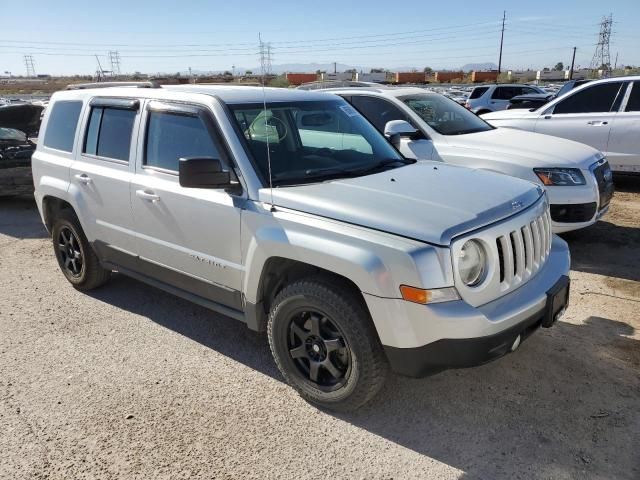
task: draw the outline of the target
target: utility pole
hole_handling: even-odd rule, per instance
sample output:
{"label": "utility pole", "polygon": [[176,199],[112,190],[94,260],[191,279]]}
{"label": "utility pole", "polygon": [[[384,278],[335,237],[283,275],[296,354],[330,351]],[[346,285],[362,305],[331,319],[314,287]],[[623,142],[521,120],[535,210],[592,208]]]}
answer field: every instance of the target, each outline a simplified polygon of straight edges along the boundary
{"label": "utility pole", "polygon": [[610,47],[610,41],[612,25],[612,16],[611,14],[607,17],[603,17],[602,21],[600,25],[599,38],[590,66],[592,70],[596,70],[603,67],[604,72],[604,76],[608,76],[608,74],[611,70]]}
{"label": "utility pole", "polygon": [[337,62],[334,62],[334,74],[337,74]]}
{"label": "utility pole", "polygon": [[500,50],[499,52],[498,73],[499,76],[501,74],[502,58],[503,46],[504,34],[506,15],[506,11],[503,11],[502,27],[501,32]]}
{"label": "utility pole", "polygon": [[98,66],[97,74],[98,80],[96,81],[101,82],[104,78],[104,71],[101,65],[98,55],[96,54],[95,56]]}
{"label": "utility pole", "polygon": [[617,68],[618,54],[618,52],[616,52],[616,54],[616,55],[614,63],[614,70],[618,69]]}
{"label": "utility pole", "polygon": [[24,55],[24,60],[26,69],[26,73],[27,77],[34,77],[36,76],[34,63],[33,56],[31,55]]}
{"label": "utility pole", "polygon": [[570,71],[569,74],[569,80],[572,80],[573,78],[574,65],[576,52],[577,47],[574,46],[573,49],[573,53]]}

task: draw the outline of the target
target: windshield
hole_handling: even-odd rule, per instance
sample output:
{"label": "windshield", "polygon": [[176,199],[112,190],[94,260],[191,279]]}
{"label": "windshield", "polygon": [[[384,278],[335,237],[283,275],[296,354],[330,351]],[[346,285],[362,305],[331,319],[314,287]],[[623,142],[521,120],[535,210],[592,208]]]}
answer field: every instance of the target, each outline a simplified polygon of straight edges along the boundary
{"label": "windshield", "polygon": [[0,140],[9,141],[26,141],[26,134],[20,130],[9,128],[0,127]]}
{"label": "windshield", "polygon": [[229,105],[235,120],[245,138],[256,167],[265,179],[269,178],[267,147],[271,164],[272,181],[274,185],[289,185],[319,181],[335,178],[357,176],[373,173],[389,168],[398,167],[414,161],[405,160],[386,140],[379,132],[352,107],[341,99],[322,101],[309,101],[267,104],[266,111],[262,104],[247,104]]}
{"label": "windshield", "polygon": [[416,94],[418,95],[403,96],[398,98],[403,102],[431,127],[437,132],[444,135],[457,135],[473,133],[485,131],[493,129],[490,125],[476,115],[454,101],[441,95],[433,94]]}

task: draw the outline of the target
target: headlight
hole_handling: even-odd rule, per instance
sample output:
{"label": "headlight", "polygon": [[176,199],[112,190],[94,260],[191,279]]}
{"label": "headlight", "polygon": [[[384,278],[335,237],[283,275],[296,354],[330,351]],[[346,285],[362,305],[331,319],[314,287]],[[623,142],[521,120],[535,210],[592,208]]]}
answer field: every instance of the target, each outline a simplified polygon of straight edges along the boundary
{"label": "headlight", "polygon": [[580,169],[574,168],[533,168],[534,172],[546,186],[577,186],[586,184],[585,179]]}
{"label": "headlight", "polygon": [[480,242],[473,240],[468,240],[462,247],[459,254],[458,263],[458,269],[461,279],[465,285],[470,287],[480,284],[484,278],[486,267],[486,255],[483,247]]}

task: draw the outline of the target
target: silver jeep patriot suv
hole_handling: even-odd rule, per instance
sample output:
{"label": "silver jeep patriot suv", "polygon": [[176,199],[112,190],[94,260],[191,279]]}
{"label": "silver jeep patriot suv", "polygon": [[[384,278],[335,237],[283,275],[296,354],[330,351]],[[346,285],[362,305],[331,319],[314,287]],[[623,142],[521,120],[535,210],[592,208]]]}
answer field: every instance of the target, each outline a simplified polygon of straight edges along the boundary
{"label": "silver jeep patriot suv", "polygon": [[407,161],[370,123],[341,98],[325,93],[229,86],[160,86],[145,84],[98,88],[87,85],[54,94],[43,121],[42,134],[32,161],[36,200],[63,274],[80,291],[102,286],[115,270],[246,323],[249,328],[266,332],[274,359],[287,382],[309,401],[325,408],[343,411],[361,406],[378,392],[389,369],[411,376],[421,376],[447,369],[482,364],[513,350],[539,326],[549,327],[564,312],[569,296],[569,255],[566,243],[551,233],[548,200],[540,187],[516,178],[434,162]]}

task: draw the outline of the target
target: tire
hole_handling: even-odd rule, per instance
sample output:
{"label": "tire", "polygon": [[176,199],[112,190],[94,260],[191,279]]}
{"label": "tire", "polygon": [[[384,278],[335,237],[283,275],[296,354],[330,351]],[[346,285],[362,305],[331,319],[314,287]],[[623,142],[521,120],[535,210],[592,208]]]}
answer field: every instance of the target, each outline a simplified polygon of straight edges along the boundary
{"label": "tire", "polygon": [[370,401],[382,388],[388,372],[388,364],[370,317],[362,300],[347,283],[320,277],[313,277],[297,281],[285,287],[275,298],[268,320],[267,332],[271,350],[276,363],[285,380],[307,401],[325,409],[337,411],[355,410]]}
{"label": "tire", "polygon": [[54,250],[60,269],[70,283],[77,289],[83,291],[91,290],[100,287],[108,281],[111,275],[111,271],[103,268],[100,264],[99,260],[88,241],[73,211],[67,209],[60,211],[52,226],[52,238]]}

